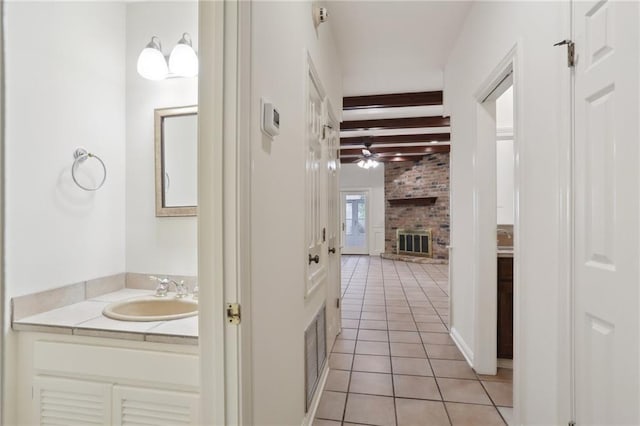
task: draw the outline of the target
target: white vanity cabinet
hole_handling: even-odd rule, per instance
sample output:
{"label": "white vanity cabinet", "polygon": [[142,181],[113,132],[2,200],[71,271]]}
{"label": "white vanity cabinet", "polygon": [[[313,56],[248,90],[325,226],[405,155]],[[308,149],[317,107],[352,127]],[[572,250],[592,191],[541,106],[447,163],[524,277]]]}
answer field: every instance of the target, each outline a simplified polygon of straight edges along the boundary
{"label": "white vanity cabinet", "polygon": [[19,414],[20,424],[39,425],[199,425],[199,362],[197,347],[190,345],[178,345],[73,336],[58,336],[20,332],[21,345],[24,349],[31,348],[30,355],[20,360],[20,389]]}

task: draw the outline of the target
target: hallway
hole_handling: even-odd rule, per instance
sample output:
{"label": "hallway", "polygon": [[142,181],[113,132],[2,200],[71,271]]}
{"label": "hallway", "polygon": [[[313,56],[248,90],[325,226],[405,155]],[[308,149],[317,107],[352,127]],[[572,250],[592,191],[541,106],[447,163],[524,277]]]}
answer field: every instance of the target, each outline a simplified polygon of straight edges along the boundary
{"label": "hallway", "polygon": [[330,372],[313,426],[352,425],[503,425],[512,413],[511,370],[499,369],[498,376],[478,376],[468,365],[448,334],[448,265],[410,263],[365,256],[342,256],[342,331],[332,348],[329,360]]}

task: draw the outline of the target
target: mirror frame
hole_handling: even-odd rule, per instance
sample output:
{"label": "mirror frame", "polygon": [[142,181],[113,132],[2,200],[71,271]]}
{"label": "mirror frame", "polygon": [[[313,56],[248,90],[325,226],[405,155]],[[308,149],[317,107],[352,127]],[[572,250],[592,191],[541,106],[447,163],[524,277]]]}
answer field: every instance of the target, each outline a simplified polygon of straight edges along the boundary
{"label": "mirror frame", "polygon": [[156,202],[156,217],[176,217],[197,216],[197,206],[182,206],[168,207],[164,205],[164,178],[163,180],[164,161],[163,153],[164,143],[163,120],[168,117],[175,117],[193,115],[197,115],[198,111],[197,105],[154,109],[154,127],[155,149],[155,180]]}

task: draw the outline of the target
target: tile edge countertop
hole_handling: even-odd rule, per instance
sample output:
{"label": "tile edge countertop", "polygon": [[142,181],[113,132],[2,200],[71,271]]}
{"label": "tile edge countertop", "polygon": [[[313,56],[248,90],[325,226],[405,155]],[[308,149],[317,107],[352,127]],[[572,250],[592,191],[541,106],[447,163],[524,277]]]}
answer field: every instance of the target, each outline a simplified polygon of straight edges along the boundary
{"label": "tile edge countertop", "polygon": [[155,291],[123,289],[80,302],[27,317],[12,322],[13,331],[37,332],[107,338],[173,344],[198,345],[198,315],[175,320],[143,322],[113,320],[103,315],[102,310],[110,303],[134,299],[153,295]]}

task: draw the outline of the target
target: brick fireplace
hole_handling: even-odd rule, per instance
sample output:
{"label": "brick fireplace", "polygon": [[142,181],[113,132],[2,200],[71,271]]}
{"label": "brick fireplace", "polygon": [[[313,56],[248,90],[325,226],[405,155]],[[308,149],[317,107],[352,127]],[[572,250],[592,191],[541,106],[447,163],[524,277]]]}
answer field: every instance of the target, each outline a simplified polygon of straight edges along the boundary
{"label": "brick fireplace", "polygon": [[422,159],[416,162],[385,163],[385,254],[395,255],[398,251],[398,230],[405,231],[431,231],[432,257],[435,259],[448,260],[449,232],[449,153],[428,154]]}

